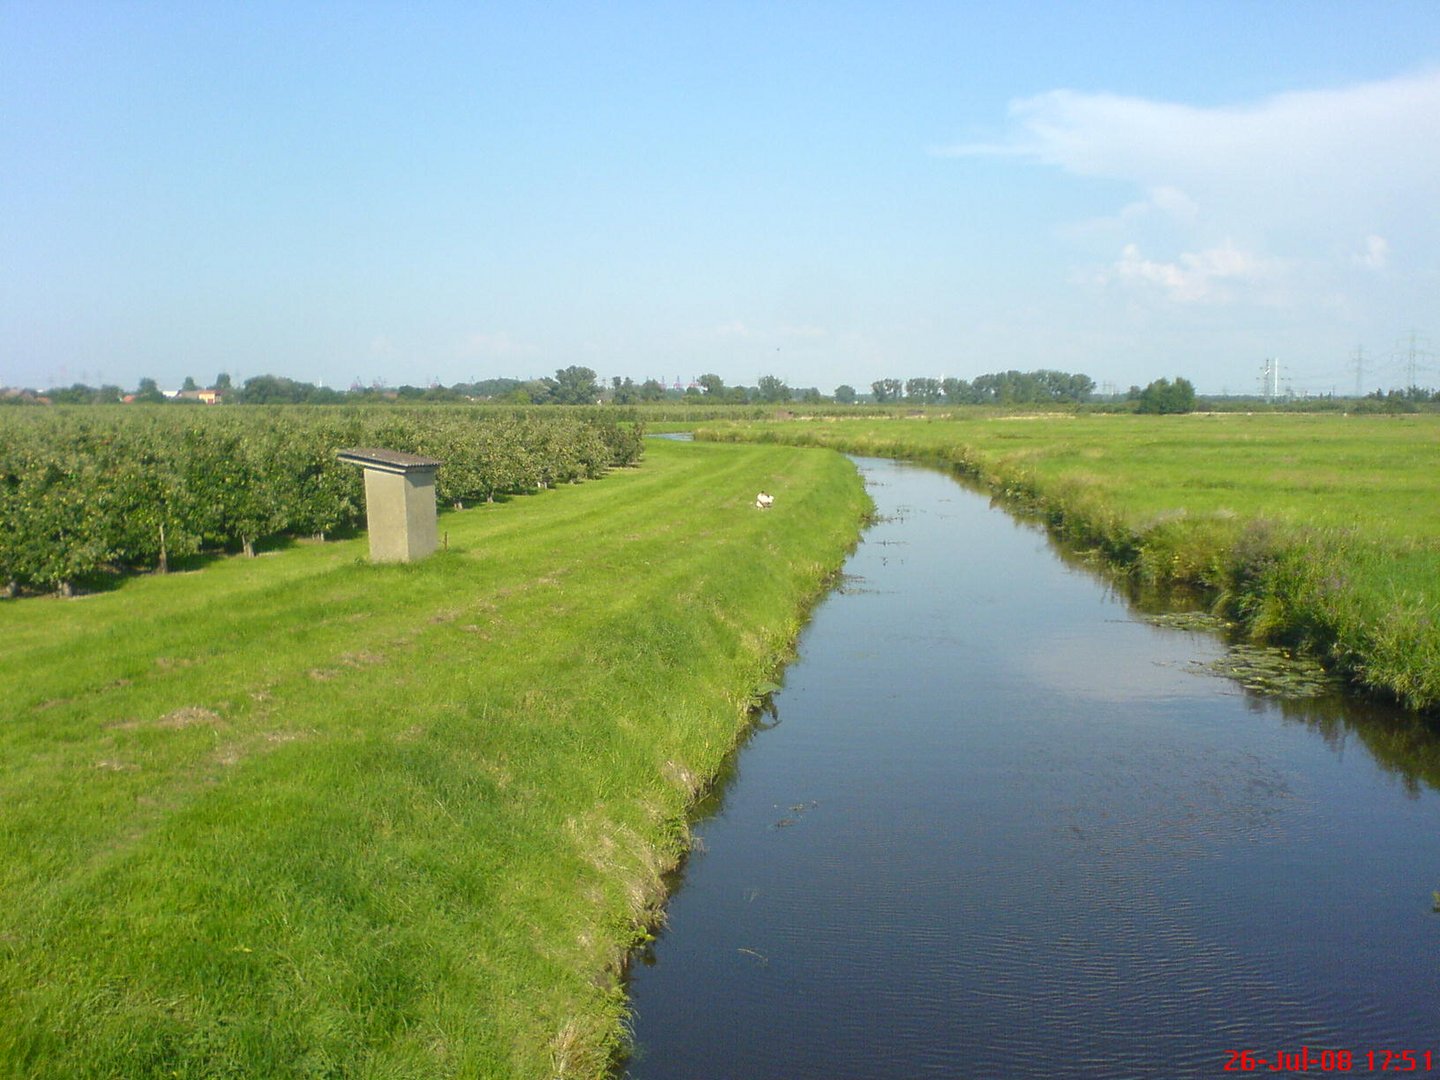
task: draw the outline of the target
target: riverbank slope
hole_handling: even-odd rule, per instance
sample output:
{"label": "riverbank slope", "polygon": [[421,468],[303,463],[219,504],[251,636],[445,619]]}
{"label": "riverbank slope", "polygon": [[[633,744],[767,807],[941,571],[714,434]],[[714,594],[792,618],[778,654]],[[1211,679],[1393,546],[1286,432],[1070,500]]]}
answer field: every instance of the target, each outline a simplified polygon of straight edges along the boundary
{"label": "riverbank slope", "polygon": [[704,425],[696,437],[826,446],[857,453],[931,462],[959,469],[986,484],[998,497],[1043,515],[1055,532],[1102,554],[1112,564],[1156,586],[1196,586],[1253,638],[1308,649],[1361,688],[1393,698],[1418,713],[1440,711],[1440,456],[1440,417],[1309,415],[1082,416],[1051,413],[1040,416],[819,420]]}
{"label": "riverbank slope", "polygon": [[[364,540],[297,545],[258,559],[222,559],[195,573],[131,579],[113,591],[74,599],[38,598],[0,603],[0,701],[0,1073],[34,1078],[188,1076],[550,1077],[601,1075],[623,1034],[619,965],[663,897],[659,875],[686,847],[685,811],[744,729],[754,693],[783,661],[807,611],[853,543],[868,503],[855,470],[839,456],[778,447],[653,444],[642,466],[593,482],[442,516],[449,549],[413,567],[367,564]],[[753,507],[760,488],[777,496],[771,511]]]}

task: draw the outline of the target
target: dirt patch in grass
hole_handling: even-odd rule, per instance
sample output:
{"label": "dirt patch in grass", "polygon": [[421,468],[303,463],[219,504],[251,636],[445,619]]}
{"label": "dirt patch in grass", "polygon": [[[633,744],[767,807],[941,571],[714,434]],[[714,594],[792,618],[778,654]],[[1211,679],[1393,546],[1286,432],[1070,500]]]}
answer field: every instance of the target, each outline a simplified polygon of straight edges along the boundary
{"label": "dirt patch in grass", "polygon": [[224,722],[218,713],[202,707],[188,706],[171,711],[160,718],[155,726],[163,729],[174,730],[183,729],[203,724],[219,724]]}
{"label": "dirt patch in grass", "polygon": [[157,656],[154,660],[155,665],[162,670],[190,668],[200,663],[198,659],[181,657]]}
{"label": "dirt patch in grass", "polygon": [[341,656],[338,661],[345,666],[358,668],[370,666],[384,662],[386,657],[382,654],[362,650],[354,653],[348,653]]}

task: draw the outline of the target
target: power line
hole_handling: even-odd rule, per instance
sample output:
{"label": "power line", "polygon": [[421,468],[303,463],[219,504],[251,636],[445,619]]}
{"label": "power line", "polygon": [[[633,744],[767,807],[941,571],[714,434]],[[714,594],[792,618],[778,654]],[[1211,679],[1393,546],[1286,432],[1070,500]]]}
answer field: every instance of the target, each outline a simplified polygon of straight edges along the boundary
{"label": "power line", "polygon": [[1416,331],[1412,329],[1408,336],[1403,358],[1407,375],[1406,388],[1418,386],[1418,377],[1419,361],[1422,356],[1428,360],[1430,356],[1428,347],[1422,348],[1422,343]]}
{"label": "power line", "polygon": [[1263,372],[1260,380],[1262,397],[1267,403],[1272,402],[1279,396],[1279,362],[1277,358],[1265,358]]}

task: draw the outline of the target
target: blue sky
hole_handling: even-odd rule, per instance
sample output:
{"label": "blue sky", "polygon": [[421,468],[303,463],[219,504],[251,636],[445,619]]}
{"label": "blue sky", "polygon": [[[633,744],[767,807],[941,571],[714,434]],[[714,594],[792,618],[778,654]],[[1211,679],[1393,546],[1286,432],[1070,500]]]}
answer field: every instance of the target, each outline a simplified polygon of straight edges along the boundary
{"label": "blue sky", "polygon": [[1360,346],[1367,389],[1404,383],[1415,333],[1418,382],[1440,386],[1440,2],[867,3],[78,3],[0,0],[0,385],[116,384],[275,373],[332,385],[543,375],[576,363],[609,375],[689,379],[707,371],[744,385],[772,373],[800,387],[1053,366],[1123,387],[1181,373],[1204,391],[1254,391],[1267,356],[1296,390],[1353,392]]}

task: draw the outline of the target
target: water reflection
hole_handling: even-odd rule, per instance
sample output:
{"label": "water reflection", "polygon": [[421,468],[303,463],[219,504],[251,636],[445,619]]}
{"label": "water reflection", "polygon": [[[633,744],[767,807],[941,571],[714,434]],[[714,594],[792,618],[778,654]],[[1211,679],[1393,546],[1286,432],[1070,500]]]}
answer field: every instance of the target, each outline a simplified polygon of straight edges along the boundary
{"label": "water reflection", "polygon": [[817,610],[776,702],[786,722],[754,738],[716,786],[664,933],[631,981],[638,1049],[633,1077],[1215,1076],[1231,1049],[1412,1047],[1433,1038],[1440,925],[1429,896],[1440,883],[1436,741],[1403,715],[1336,697],[1297,702],[1259,697],[1199,669],[1226,648],[1211,636],[1156,628],[1132,616],[1126,597],[1056,555],[1042,531],[1010,519],[945,476],[907,465],[862,462],[883,515],[847,566],[847,583]]}
{"label": "water reflection", "polygon": [[[1352,738],[1357,739],[1382,769],[1396,777],[1407,791],[1417,796],[1421,787],[1440,790],[1440,731],[1433,720],[1418,717],[1353,693],[1339,692],[1298,698],[1259,694],[1236,688],[1231,691],[1244,697],[1248,710],[1257,715],[1278,715],[1286,721],[1311,727],[1334,751],[1342,753]],[[1017,522],[1045,539],[1048,550],[1066,566],[1091,576],[1107,598],[1124,604],[1133,614],[1154,615],[1181,610],[1204,611],[1205,599],[1201,593],[1180,587],[1159,588],[1113,572],[1098,556],[1048,532],[1037,517],[1019,516]],[[985,500],[993,511],[1007,512],[1005,506],[982,485],[963,475],[954,477],[958,486]],[[1197,671],[1204,671],[1204,664],[1191,665]]]}

